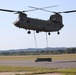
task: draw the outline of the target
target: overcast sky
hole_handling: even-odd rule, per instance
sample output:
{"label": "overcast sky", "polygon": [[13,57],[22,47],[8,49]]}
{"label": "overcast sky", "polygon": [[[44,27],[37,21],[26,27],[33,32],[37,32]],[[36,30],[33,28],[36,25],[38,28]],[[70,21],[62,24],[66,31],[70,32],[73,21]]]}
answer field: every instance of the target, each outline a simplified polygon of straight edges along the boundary
{"label": "overcast sky", "polygon": [[[34,48],[36,47],[35,44],[33,31],[32,30],[30,35],[28,35],[26,30],[22,29],[20,29],[14,26],[13,24],[14,20],[15,22],[18,16],[18,14],[11,13],[5,12],[0,11],[0,50],[16,49]],[[19,10],[27,10],[32,9],[27,6],[29,6],[42,7],[52,6],[55,5],[60,5],[57,7],[49,8],[46,10],[55,11],[59,11],[72,10],[76,10],[76,0],[0,0],[0,9],[4,9]],[[64,27],[61,31],[60,29],[60,35],[56,35],[58,34],[55,32],[54,32],[50,34],[52,35],[48,36],[48,47],[76,47],[76,13],[71,13],[67,14],[61,14],[63,17],[63,21]],[[48,20],[50,16],[51,15],[54,13],[43,12],[45,11],[41,11],[37,10],[39,11],[27,12],[26,13],[28,17],[43,19],[46,20]],[[42,33],[36,34],[37,43],[37,47],[40,48],[45,48],[46,46],[46,34],[44,32],[40,32]]]}

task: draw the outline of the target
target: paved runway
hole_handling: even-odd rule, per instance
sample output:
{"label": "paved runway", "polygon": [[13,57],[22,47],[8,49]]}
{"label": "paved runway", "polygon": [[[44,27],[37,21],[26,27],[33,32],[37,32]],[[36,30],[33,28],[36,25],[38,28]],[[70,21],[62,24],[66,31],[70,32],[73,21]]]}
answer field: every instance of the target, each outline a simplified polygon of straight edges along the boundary
{"label": "paved runway", "polygon": [[36,62],[33,60],[26,60],[28,61],[24,60],[0,60],[0,65],[13,66],[24,66],[35,67],[39,67],[52,68],[76,68],[76,60],[70,60],[66,61],[68,60],[61,60],[63,61],[59,60],[61,61],[56,60],[58,61],[46,62]]}

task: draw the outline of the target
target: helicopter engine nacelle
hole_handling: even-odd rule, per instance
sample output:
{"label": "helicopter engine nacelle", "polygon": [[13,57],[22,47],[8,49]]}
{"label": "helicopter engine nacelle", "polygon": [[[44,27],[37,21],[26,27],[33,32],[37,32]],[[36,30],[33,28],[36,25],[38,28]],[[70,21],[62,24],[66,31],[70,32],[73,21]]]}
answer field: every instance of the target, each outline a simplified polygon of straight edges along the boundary
{"label": "helicopter engine nacelle", "polygon": [[50,20],[53,22],[61,22],[62,24],[62,16],[60,14],[56,13],[56,14],[50,16]]}
{"label": "helicopter engine nacelle", "polygon": [[51,21],[56,24],[58,24],[61,29],[63,26],[64,26],[62,22],[62,17],[59,13],[55,13],[55,14],[50,16],[50,21]]}

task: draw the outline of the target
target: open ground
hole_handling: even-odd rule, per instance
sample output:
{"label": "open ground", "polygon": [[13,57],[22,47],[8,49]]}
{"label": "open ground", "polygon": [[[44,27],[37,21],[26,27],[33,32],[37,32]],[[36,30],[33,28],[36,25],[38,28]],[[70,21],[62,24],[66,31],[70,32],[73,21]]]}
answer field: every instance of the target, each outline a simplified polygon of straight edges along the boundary
{"label": "open ground", "polygon": [[[11,66],[22,66],[35,67],[39,67],[52,68],[76,68],[76,54],[62,54],[58,55],[45,55],[31,56],[0,56],[0,65]],[[52,58],[52,62],[35,62],[36,58],[46,58],[44,57],[49,58],[47,57]]]}
{"label": "open ground", "polygon": [[[76,54],[61,54],[59,55],[42,55],[28,56],[0,56],[0,70],[1,74],[0,75],[3,73],[1,72],[10,72],[8,73],[15,72],[20,72],[21,73],[22,72],[23,73],[27,71],[28,72],[39,72],[40,74],[40,71],[46,73],[54,73],[55,72],[59,73],[63,73],[67,72],[64,70],[68,68],[69,69],[70,67],[70,70],[66,71],[71,73],[70,71],[73,71],[71,72],[76,73]],[[47,57],[52,58],[52,62],[35,62],[36,58],[46,58],[44,57],[49,58]]]}

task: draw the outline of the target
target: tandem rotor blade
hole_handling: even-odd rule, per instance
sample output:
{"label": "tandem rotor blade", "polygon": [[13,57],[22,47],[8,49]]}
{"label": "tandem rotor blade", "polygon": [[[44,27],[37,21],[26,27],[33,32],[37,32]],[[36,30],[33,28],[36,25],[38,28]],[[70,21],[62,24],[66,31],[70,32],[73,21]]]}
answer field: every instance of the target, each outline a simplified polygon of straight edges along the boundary
{"label": "tandem rotor blade", "polygon": [[70,10],[72,11],[68,11],[58,12],[61,13],[69,13],[76,12],[76,10]]}
{"label": "tandem rotor blade", "polygon": [[41,10],[49,12],[55,13],[55,12],[47,10],[44,9],[48,8],[57,7],[59,5],[56,5],[52,6],[44,7],[40,8],[31,6],[28,7],[33,8],[33,10]]}
{"label": "tandem rotor blade", "polygon": [[[61,12],[56,12],[48,10],[45,10],[46,8],[55,7],[55,6],[52,6],[40,8],[29,6],[29,7],[34,9],[22,11],[10,10],[4,9],[0,9],[0,11],[10,12],[14,12],[18,13],[23,12],[28,12],[37,10],[41,10],[54,13],[71,13],[76,12],[76,10],[65,11]],[[57,6],[59,5],[55,5]]]}
{"label": "tandem rotor blade", "polygon": [[59,6],[60,5],[56,5],[52,6],[44,7],[42,9],[50,8]]}
{"label": "tandem rotor blade", "polygon": [[0,9],[0,11],[12,12],[16,12],[18,11],[10,10],[4,9]]}
{"label": "tandem rotor blade", "polygon": [[56,6],[51,6],[40,8],[35,7],[31,6],[28,7],[33,8],[36,10],[40,10],[53,13],[71,13],[76,12],[76,10],[65,11],[61,12],[56,12],[48,10],[45,10],[46,8],[55,7],[59,5],[54,5]]}
{"label": "tandem rotor blade", "polygon": [[10,10],[4,9],[0,9],[0,11],[11,12],[17,12],[15,13],[26,12],[35,11],[37,9],[34,9],[22,11]]}
{"label": "tandem rotor blade", "polygon": [[41,9],[41,10],[53,13],[71,13],[76,12],[76,10],[66,11],[60,12],[56,12],[47,10]]}
{"label": "tandem rotor blade", "polygon": [[55,7],[59,6],[60,5],[55,5],[53,6],[44,7],[40,8],[31,6],[29,6],[30,8],[41,9],[45,9]]}
{"label": "tandem rotor blade", "polygon": [[[34,9],[37,10],[41,10],[49,12],[55,13],[57,13],[52,11],[46,10],[44,9],[49,7],[46,7],[40,8],[29,6],[29,7]],[[52,6],[48,6],[50,7]]]}

